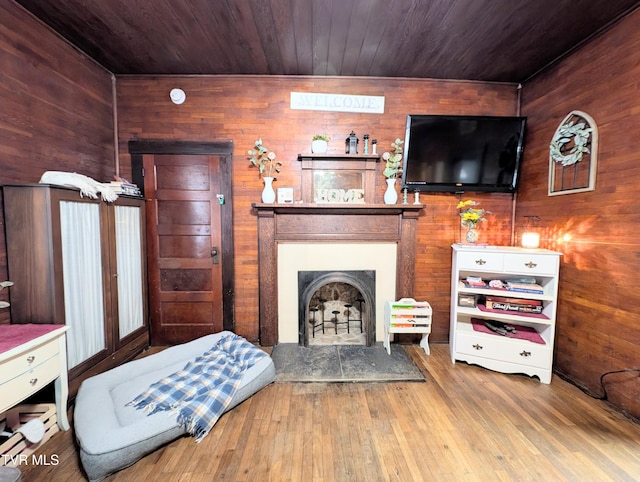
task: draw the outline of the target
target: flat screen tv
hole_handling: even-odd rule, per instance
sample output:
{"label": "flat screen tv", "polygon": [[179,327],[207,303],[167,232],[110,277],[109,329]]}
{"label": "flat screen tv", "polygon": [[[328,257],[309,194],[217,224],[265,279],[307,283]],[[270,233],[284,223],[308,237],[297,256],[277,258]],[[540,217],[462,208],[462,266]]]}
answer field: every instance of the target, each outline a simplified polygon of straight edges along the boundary
{"label": "flat screen tv", "polygon": [[466,116],[418,115],[411,114],[407,118],[404,148],[402,187],[411,191],[434,192],[501,192],[512,193],[516,191],[518,183],[518,176],[523,152],[526,121],[526,117]]}

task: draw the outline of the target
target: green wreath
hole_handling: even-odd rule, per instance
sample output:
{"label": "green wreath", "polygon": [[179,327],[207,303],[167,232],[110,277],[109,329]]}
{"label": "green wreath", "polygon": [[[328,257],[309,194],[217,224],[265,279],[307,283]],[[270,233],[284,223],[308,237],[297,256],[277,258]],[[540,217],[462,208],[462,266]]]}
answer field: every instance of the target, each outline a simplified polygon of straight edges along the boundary
{"label": "green wreath", "polygon": [[[562,166],[570,166],[582,160],[583,154],[590,153],[588,146],[592,128],[586,126],[586,122],[575,123],[573,120],[560,126],[556,132],[550,144],[550,156],[554,161],[562,164]],[[573,139],[573,146],[566,154],[565,152],[569,144]]]}

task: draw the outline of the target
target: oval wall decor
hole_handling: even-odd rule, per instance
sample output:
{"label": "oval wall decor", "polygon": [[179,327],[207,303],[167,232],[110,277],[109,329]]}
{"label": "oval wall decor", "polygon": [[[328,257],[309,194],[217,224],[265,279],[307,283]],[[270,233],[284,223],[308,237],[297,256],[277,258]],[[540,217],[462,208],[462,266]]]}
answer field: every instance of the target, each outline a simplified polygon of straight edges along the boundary
{"label": "oval wall decor", "polygon": [[584,112],[578,111],[572,111],[565,117],[556,130],[549,147],[549,185],[548,196],[588,191],[595,190],[595,184],[597,161],[597,127],[593,118]]}

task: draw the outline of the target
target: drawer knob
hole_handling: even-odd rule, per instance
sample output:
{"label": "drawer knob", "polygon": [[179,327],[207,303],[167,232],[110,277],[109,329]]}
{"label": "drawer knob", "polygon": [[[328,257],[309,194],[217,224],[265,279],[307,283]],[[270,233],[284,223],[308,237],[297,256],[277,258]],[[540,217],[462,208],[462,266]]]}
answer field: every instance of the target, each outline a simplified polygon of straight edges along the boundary
{"label": "drawer knob", "polygon": [[527,263],[525,263],[525,265],[526,267],[531,268],[531,269],[536,267],[537,265],[538,264],[531,261]]}
{"label": "drawer knob", "polygon": [[33,355],[31,355],[27,357],[27,362],[30,364],[34,362],[35,358],[35,356]]}
{"label": "drawer knob", "polygon": [[482,265],[481,266],[485,264],[486,264],[486,260],[484,260],[481,258],[476,260],[475,259],[475,263],[478,265]]}
{"label": "drawer knob", "polygon": [[474,344],[472,347],[477,350],[482,350],[483,348],[483,346],[478,344]]}
{"label": "drawer knob", "polygon": [[531,356],[531,352],[527,351],[522,351],[520,354],[520,356],[525,357],[525,358]]}
{"label": "drawer knob", "polygon": [[36,378],[32,378],[34,379],[30,379],[29,382],[32,386],[37,384],[38,379]]}

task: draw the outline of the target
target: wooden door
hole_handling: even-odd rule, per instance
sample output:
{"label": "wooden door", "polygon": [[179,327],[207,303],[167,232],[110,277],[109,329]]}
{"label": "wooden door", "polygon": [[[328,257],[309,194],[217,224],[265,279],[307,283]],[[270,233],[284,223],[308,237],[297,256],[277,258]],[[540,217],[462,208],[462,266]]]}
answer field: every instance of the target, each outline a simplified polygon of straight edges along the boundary
{"label": "wooden door", "polygon": [[147,201],[147,229],[151,339],[152,345],[161,345],[181,343],[225,329],[233,329],[233,319],[228,276],[224,277],[232,265],[232,232],[225,214],[232,210],[223,170],[228,169],[225,157],[216,155],[155,153],[142,155],[144,174],[144,194]]}

